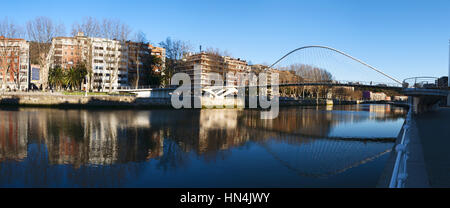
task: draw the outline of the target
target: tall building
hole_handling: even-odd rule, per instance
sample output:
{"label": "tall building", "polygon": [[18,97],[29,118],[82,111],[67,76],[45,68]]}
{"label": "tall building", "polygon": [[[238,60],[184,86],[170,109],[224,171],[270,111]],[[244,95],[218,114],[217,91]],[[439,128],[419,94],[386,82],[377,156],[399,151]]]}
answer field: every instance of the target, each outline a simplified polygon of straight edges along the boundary
{"label": "tall building", "polygon": [[29,44],[26,40],[22,39],[6,38],[0,35],[0,84],[2,89],[6,89],[6,88],[18,90],[27,90],[29,87]]}

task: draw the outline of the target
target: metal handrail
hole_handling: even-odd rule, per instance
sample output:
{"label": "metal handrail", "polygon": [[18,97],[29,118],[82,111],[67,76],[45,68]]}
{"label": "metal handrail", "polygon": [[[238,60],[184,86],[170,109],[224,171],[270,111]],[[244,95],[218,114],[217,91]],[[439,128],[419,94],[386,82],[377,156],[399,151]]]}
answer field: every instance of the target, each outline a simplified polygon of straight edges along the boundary
{"label": "metal handrail", "polygon": [[407,164],[408,156],[409,152],[407,146],[408,148],[409,141],[410,139],[408,133],[411,127],[412,118],[411,120],[412,112],[412,107],[410,106],[403,129],[402,138],[399,144],[396,145],[395,150],[397,153],[396,161],[395,162],[392,176],[390,181],[389,188],[403,188],[406,180],[408,176],[407,171]]}

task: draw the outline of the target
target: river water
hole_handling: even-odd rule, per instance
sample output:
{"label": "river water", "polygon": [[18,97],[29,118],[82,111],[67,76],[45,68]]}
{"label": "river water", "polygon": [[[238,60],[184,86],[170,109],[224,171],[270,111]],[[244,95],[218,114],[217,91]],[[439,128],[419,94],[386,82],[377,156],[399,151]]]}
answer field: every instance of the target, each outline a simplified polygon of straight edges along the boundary
{"label": "river water", "polygon": [[271,120],[261,120],[259,110],[217,109],[189,110],[114,110],[110,109],[76,110],[41,108],[0,108],[0,187],[375,187],[403,123],[406,112],[403,108],[386,105],[350,105],[346,106],[300,107],[281,108],[278,118]]}

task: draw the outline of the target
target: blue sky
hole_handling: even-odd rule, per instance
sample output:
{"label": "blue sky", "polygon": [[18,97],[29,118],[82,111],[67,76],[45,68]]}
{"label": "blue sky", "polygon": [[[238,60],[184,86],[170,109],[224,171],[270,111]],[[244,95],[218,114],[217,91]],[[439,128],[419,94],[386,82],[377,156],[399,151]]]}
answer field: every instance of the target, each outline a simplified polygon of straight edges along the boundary
{"label": "blue sky", "polygon": [[115,0],[39,1],[14,0],[2,2],[2,16],[6,16],[18,23],[24,24],[28,20],[38,16],[47,16],[66,25],[67,33],[71,28],[72,24],[86,16],[92,16],[98,18],[117,18],[129,24],[135,31],[142,30],[151,42],[158,43],[168,37],[189,41],[196,51],[199,46],[219,48],[228,51],[231,55],[245,59],[255,63],[272,63],[287,52],[300,46],[320,44],[330,46],[344,51],[367,62],[372,65],[399,79],[420,75],[435,76],[448,75],[448,68],[450,29],[450,1],[446,0],[316,0],[305,1],[258,0],[227,0],[217,1],[213,0],[165,1]]}

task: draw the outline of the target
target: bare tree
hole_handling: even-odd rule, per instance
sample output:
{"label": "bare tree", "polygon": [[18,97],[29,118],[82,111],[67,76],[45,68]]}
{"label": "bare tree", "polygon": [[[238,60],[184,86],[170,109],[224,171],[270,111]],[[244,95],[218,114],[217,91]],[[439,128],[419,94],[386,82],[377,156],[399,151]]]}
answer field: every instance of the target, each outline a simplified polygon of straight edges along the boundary
{"label": "bare tree", "polygon": [[0,36],[3,36],[9,38],[24,38],[24,32],[23,28],[16,24],[12,21],[10,21],[8,17],[5,17],[4,19],[0,21]]}
{"label": "bare tree", "polygon": [[65,33],[63,24],[55,25],[52,20],[46,17],[41,16],[27,22],[27,33],[29,41],[33,41],[32,48],[36,53],[36,57],[32,57],[32,59],[35,58],[36,62],[40,65],[41,71],[41,84],[45,90],[48,86],[48,77],[49,67],[47,63],[47,58],[51,45],[52,38],[58,36],[62,35]]}
{"label": "bare tree", "polygon": [[126,42],[131,32],[130,28],[127,24],[123,23],[119,20],[109,19],[103,19],[101,26],[101,34],[103,38],[110,39],[106,43],[107,47],[107,51],[106,58],[107,56],[106,64],[107,68],[113,70],[109,77],[109,92],[111,93],[113,88],[113,84],[118,80],[118,75],[119,69],[122,64],[123,55],[126,49]]}
{"label": "bare tree", "polygon": [[[309,65],[301,64],[292,64],[286,67],[280,67],[279,70],[285,71],[289,71],[293,74],[299,76],[297,80],[291,80],[298,83],[300,81],[305,82],[330,82],[332,79],[332,75],[325,69],[320,68]],[[305,97],[305,93],[311,95],[315,95],[316,99],[318,100],[321,94],[325,94],[329,89],[329,87],[318,85],[320,86],[310,86],[300,87],[302,97]]]}
{"label": "bare tree", "polygon": [[186,53],[190,52],[192,47],[186,42],[179,40],[173,40],[169,37],[164,41],[159,43],[160,46],[166,49],[166,64],[165,71],[162,73],[163,77],[163,83],[167,85],[170,83],[170,80],[174,72],[176,67],[180,64],[180,61]]}
{"label": "bare tree", "polygon": [[82,24],[76,23],[75,22],[72,26],[72,35],[74,36],[78,34],[78,32],[83,32],[85,36],[92,37],[100,37],[102,36],[102,32],[100,28],[100,24],[98,20],[92,17],[84,17],[81,23]]}
{"label": "bare tree", "polygon": [[134,51],[136,67],[135,87],[138,88],[139,84],[140,76],[140,62],[143,60],[140,60],[140,52],[143,51],[148,50],[148,45],[145,33],[144,33],[141,31],[140,31],[135,34],[135,41],[136,43],[133,49],[134,49]]}
{"label": "bare tree", "polygon": [[208,64],[210,68],[209,70],[212,72],[221,74],[221,76],[225,79],[227,71],[225,70],[227,66],[225,66],[225,61],[223,57],[223,56],[227,56],[224,54],[228,54],[228,53],[217,48],[208,48],[205,53],[208,55],[208,59],[207,59],[209,63]]}
{"label": "bare tree", "polygon": [[231,55],[228,51],[224,50],[220,50],[219,48],[207,48],[205,52],[208,54],[211,54],[219,56],[231,56]]}

